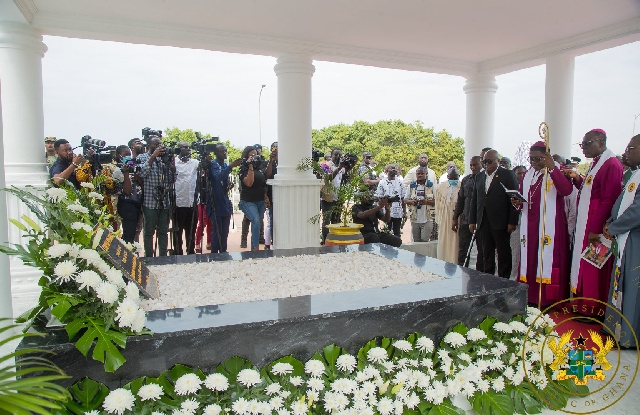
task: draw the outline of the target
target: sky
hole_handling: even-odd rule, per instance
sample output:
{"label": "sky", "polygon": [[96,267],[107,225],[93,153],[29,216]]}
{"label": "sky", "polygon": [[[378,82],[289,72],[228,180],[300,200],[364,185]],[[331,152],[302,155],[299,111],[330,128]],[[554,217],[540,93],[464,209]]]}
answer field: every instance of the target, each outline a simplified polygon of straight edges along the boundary
{"label": "sky", "polygon": [[[162,129],[174,127],[209,133],[240,147],[262,142],[265,147],[277,139],[277,79],[273,70],[276,58],[199,50],[44,36],[48,49],[43,60],[45,135],[68,139],[75,146],[83,135],[107,141],[108,145],[124,144],[131,138],[140,136],[141,128]],[[359,120],[370,122],[393,119],[409,122],[421,121],[425,126],[447,131],[455,137],[465,138],[465,98],[464,77],[315,61],[315,72],[312,79],[312,127],[316,129],[340,123],[350,124]],[[640,112],[640,41],[626,45],[577,57],[575,65],[573,143],[579,143],[584,133],[594,128],[602,128],[608,133],[608,146],[616,153],[621,153],[631,137],[636,117]],[[504,155],[512,157],[521,141],[537,141],[539,123],[544,121],[545,66],[537,66],[497,77],[495,132],[494,146]],[[582,156],[580,149],[574,144],[572,155]],[[640,116],[634,131],[640,132]]]}

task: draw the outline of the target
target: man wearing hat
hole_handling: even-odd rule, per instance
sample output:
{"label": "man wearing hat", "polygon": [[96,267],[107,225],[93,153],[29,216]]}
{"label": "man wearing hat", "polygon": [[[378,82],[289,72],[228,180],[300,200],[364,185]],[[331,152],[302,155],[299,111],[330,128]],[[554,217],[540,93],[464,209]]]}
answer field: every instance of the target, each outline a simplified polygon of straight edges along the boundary
{"label": "man wearing hat", "polygon": [[57,155],[54,146],[55,140],[56,142],[56,137],[49,136],[44,138],[45,146],[45,158],[47,166],[47,169],[50,169],[52,165],[57,161]]}
{"label": "man wearing hat", "polygon": [[358,174],[362,177],[364,184],[368,186],[370,191],[375,191],[377,188],[380,181],[380,178],[379,178],[371,165],[372,160],[372,156],[370,152],[366,151],[362,155],[363,161],[358,170]]}

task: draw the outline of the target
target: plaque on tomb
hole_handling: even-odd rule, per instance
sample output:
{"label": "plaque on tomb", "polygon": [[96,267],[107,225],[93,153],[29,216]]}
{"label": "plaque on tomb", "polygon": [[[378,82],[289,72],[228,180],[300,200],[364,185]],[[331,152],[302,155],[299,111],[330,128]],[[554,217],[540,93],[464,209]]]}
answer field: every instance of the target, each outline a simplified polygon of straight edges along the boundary
{"label": "plaque on tomb", "polygon": [[127,247],[123,241],[117,238],[115,234],[104,228],[99,227],[94,230],[93,244],[94,248],[103,253],[103,258],[111,265],[122,271],[126,278],[136,283],[142,295],[146,298],[156,299],[159,295],[157,279],[150,271],[146,265]]}

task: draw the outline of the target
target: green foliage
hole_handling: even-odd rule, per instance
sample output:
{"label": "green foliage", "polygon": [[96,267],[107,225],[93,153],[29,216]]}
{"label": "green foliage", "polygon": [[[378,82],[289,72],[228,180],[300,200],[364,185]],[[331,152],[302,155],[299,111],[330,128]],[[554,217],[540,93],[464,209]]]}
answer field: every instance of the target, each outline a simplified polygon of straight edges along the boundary
{"label": "green foliage", "polygon": [[454,161],[459,169],[464,170],[464,140],[460,138],[454,138],[445,130],[437,132],[432,128],[425,128],[420,121],[410,124],[397,120],[383,120],[373,124],[362,121],[356,121],[351,125],[339,124],[312,131],[312,142],[314,147],[326,153],[330,152],[332,148],[340,148],[344,154],[348,152],[360,156],[365,151],[371,152],[377,164],[376,170],[381,171],[384,166],[391,163],[396,163],[400,165],[405,173],[412,167],[417,166],[417,158],[420,153],[427,153],[429,157],[429,167],[439,175],[445,172],[447,161]]}
{"label": "green foliage", "polygon": [[115,372],[126,360],[117,347],[126,348],[126,334],[119,331],[107,329],[103,321],[88,317],[81,319],[76,319],[68,323],[65,327],[71,341],[83,328],[84,332],[76,342],[76,347],[86,357],[93,346],[93,351],[92,355],[93,359],[104,363],[104,367],[107,372]]}
{"label": "green foliage", "polygon": [[[166,128],[163,132],[162,143],[167,144],[172,142],[185,141],[191,144],[197,141],[195,132],[191,129],[186,129],[182,130],[174,126],[175,127]],[[218,142],[225,144],[228,154],[228,160],[233,161],[241,157],[242,149],[234,146],[229,140],[222,140]],[[201,136],[204,139],[209,139],[213,136],[208,133],[202,133]]]}
{"label": "green foliage", "polygon": [[86,377],[85,378],[75,383],[69,388],[72,398],[65,404],[66,408],[74,414],[80,415],[93,410],[99,410],[105,397],[109,394],[109,389],[104,385]]}
{"label": "green foliage", "polygon": [[[26,415],[34,413],[39,414],[49,414],[52,410],[63,409],[63,403],[69,399],[70,395],[68,391],[54,382],[68,378],[59,368],[46,359],[32,355],[50,353],[39,349],[22,349],[6,355],[0,355],[0,414],[9,414]],[[41,336],[35,333],[21,333],[12,335],[19,327],[14,324],[0,326],[0,348],[24,337]],[[1,318],[0,323],[4,324],[11,319]],[[12,363],[16,357],[20,358],[16,363]]]}

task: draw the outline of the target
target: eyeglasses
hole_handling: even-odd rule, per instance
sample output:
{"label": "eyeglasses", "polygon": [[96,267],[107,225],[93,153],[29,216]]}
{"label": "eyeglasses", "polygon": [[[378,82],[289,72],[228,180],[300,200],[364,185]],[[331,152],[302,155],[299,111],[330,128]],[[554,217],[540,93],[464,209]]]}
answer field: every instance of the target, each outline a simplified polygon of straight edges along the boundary
{"label": "eyeglasses", "polygon": [[491,164],[496,160],[494,159],[484,159],[480,162],[484,165],[485,164]]}
{"label": "eyeglasses", "polygon": [[625,153],[627,153],[636,148],[636,146],[627,146],[625,149]]}
{"label": "eyeglasses", "polygon": [[596,140],[588,140],[590,141],[581,142],[583,143],[578,143],[578,146],[582,149],[588,146],[593,142]]}
{"label": "eyeglasses", "polygon": [[535,157],[529,157],[529,161],[531,162],[538,163],[543,160],[543,157],[537,156],[533,156]]}

